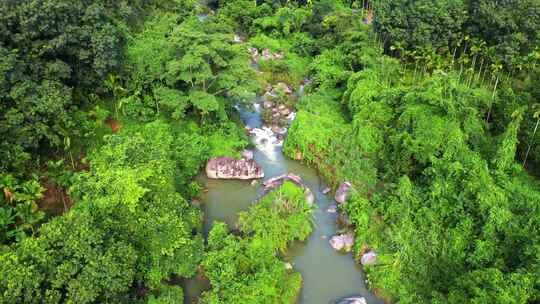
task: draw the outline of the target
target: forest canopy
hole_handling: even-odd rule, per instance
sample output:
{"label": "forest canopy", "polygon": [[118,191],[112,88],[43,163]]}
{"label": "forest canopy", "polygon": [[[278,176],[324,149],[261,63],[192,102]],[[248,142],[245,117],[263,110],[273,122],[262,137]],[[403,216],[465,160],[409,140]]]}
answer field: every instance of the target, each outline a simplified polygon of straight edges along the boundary
{"label": "forest canopy", "polygon": [[[286,267],[282,257],[293,242],[306,241],[312,230],[312,209],[300,188],[288,181],[239,214],[236,229],[218,221],[205,236],[203,209],[196,204],[204,188],[195,178],[209,159],[216,157],[239,159],[250,143],[237,111],[268,92],[276,104],[295,112],[282,148],[285,155],[316,169],[333,191],[344,181],[351,183],[351,195],[337,210],[348,217],[355,241],[352,259],[359,260],[368,249],[377,254],[377,264],[362,266],[369,287],[379,299],[392,303],[536,303],[540,301],[540,86],[540,1],[436,0],[310,0],[306,1],[244,0],[13,1],[0,1],[0,299],[0,303],[182,303],[185,293],[183,282],[201,274],[210,282],[198,303],[295,303],[302,286],[302,273]],[[274,113],[263,112],[262,120],[271,120]]]}

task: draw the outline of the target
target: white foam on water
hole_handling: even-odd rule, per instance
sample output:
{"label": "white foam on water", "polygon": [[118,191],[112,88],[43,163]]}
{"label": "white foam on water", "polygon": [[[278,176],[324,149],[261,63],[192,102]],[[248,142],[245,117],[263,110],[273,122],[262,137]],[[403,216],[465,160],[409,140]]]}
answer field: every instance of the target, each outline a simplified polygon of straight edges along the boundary
{"label": "white foam on water", "polygon": [[252,104],[254,109],[256,113],[261,113],[261,104],[259,103],[254,103]]}
{"label": "white foam on water", "polygon": [[283,140],[278,139],[275,133],[269,128],[264,126],[261,128],[255,128],[250,130],[250,134],[252,135],[252,143],[256,146],[258,150],[262,151],[270,160],[275,160],[283,144]]}

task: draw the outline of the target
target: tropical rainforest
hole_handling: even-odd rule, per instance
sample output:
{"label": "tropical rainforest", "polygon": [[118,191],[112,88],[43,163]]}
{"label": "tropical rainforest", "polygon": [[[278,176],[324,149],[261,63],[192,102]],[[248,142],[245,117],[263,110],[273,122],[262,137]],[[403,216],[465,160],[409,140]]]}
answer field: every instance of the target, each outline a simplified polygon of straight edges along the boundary
{"label": "tropical rainforest", "polygon": [[[211,157],[239,158],[250,143],[236,109],[247,106],[270,84],[285,82],[296,90],[300,83],[307,83],[304,95],[293,101],[277,95],[296,112],[283,145],[284,154],[311,167],[335,190],[342,180],[352,184],[351,196],[338,208],[350,218],[354,236],[353,259],[357,260],[368,248],[377,252],[377,264],[362,266],[370,290],[386,303],[540,303],[540,0],[442,0],[120,0],[2,0],[0,10],[0,303],[183,303],[185,290],[180,282],[202,273],[210,283],[197,302],[202,304],[295,303],[302,284],[301,273],[283,267],[282,257],[291,243],[305,241],[312,230],[310,206],[295,183],[285,182],[239,215],[237,229],[216,221],[207,235],[203,230],[204,211],[193,202],[205,190],[196,177]],[[250,62],[250,47],[279,55],[280,59],[260,61],[255,69]]]}

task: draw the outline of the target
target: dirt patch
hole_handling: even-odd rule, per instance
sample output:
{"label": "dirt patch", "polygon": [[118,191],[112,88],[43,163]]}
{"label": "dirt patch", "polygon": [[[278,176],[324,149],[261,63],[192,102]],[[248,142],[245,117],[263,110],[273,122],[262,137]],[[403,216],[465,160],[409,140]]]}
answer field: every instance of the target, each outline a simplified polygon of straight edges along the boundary
{"label": "dirt patch", "polygon": [[47,178],[42,182],[42,186],[46,190],[42,193],[43,197],[37,202],[39,209],[51,215],[59,215],[67,211],[73,206],[73,202],[71,198],[64,189],[56,186],[51,182]]}
{"label": "dirt patch", "polygon": [[113,119],[109,119],[105,122],[107,125],[111,130],[113,134],[119,132],[122,127],[121,123],[116,120]]}

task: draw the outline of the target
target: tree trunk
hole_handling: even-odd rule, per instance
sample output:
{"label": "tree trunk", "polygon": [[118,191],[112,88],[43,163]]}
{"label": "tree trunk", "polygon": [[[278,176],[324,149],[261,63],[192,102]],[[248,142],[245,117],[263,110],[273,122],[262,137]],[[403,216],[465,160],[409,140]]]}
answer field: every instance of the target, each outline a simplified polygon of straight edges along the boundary
{"label": "tree trunk", "polygon": [[533,143],[534,141],[535,135],[537,131],[540,121],[540,116],[537,120],[533,133],[532,137],[528,145],[528,146],[524,160],[523,164],[523,168],[525,168],[527,159]]}
{"label": "tree trunk", "polygon": [[486,120],[486,122],[488,122],[490,118],[492,108],[496,92],[497,87],[499,82],[499,76],[497,76],[497,77],[494,88],[493,90],[491,104],[490,102],[488,113]]}

